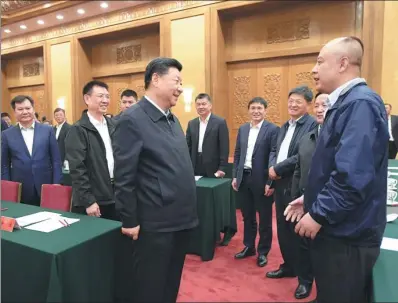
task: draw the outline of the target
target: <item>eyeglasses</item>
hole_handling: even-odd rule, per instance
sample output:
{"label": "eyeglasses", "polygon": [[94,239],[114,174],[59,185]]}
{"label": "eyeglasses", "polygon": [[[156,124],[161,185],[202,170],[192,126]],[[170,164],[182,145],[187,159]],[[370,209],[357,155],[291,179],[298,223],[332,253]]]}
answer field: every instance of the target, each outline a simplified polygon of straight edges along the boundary
{"label": "eyeglasses", "polygon": [[95,95],[95,96],[100,99],[104,99],[104,98],[109,100],[110,99],[110,95],[108,94],[99,94]]}

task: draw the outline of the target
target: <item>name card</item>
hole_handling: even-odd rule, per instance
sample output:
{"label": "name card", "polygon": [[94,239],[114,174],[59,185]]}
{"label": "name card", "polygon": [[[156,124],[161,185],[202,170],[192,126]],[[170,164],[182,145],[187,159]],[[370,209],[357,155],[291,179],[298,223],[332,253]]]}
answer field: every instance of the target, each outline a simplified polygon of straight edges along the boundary
{"label": "name card", "polygon": [[21,229],[16,220],[16,219],[8,217],[2,216],[1,217],[1,230],[9,232],[13,232],[14,229]]}

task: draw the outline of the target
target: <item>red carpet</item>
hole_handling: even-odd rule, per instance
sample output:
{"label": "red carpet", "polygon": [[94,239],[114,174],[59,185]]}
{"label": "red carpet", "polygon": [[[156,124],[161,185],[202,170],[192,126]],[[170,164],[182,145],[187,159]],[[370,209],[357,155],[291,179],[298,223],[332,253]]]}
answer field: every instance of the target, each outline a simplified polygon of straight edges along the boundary
{"label": "red carpet", "polygon": [[242,260],[235,260],[233,256],[243,248],[242,240],[243,238],[243,222],[241,213],[238,209],[237,214],[238,231],[227,247],[217,246],[214,259],[208,262],[202,262],[198,256],[189,255],[186,260],[178,300],[178,302],[307,302],[315,299],[316,289],[314,288],[310,297],[303,300],[296,300],[294,297],[294,292],[297,285],[297,278],[287,278],[276,280],[269,279],[265,277],[266,271],[277,269],[282,260],[278,243],[274,215],[273,222],[273,241],[271,250],[268,256],[268,263],[263,269],[256,266],[256,257],[252,257]]}

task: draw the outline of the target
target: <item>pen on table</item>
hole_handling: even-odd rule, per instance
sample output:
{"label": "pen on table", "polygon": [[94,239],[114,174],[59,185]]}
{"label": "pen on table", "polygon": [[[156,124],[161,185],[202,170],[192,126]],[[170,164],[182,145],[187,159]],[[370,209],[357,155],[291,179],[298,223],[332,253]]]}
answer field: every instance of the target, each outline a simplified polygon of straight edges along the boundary
{"label": "pen on table", "polygon": [[1,208],[1,211],[5,211],[9,209],[7,208]]}
{"label": "pen on table", "polygon": [[66,219],[64,219],[64,221],[68,227],[69,226],[71,225],[68,223]]}
{"label": "pen on table", "polygon": [[58,221],[65,227],[68,225],[64,225],[66,224],[61,220]]}

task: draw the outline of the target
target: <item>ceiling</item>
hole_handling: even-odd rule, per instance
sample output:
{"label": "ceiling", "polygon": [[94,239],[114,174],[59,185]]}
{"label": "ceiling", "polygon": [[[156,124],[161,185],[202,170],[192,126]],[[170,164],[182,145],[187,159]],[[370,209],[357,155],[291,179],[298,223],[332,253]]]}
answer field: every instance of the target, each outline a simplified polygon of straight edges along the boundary
{"label": "ceiling", "polygon": [[1,35],[2,39],[10,38],[20,35],[67,24],[72,22],[79,21],[95,16],[140,5],[152,1],[7,1],[1,0]]}

